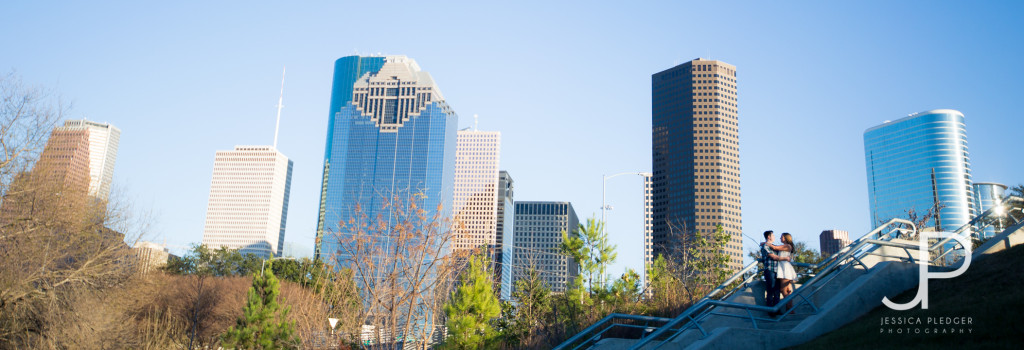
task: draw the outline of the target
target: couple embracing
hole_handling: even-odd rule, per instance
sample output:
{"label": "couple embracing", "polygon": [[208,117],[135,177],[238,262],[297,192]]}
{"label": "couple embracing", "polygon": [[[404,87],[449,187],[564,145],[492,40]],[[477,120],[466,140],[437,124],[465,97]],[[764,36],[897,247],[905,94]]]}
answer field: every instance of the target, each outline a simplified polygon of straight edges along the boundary
{"label": "couple embracing", "polygon": [[[766,290],[766,305],[770,307],[775,306],[780,300],[780,291],[783,298],[787,296],[793,292],[793,284],[797,276],[795,270],[791,264],[794,248],[792,237],[789,233],[783,233],[781,240],[783,244],[779,245],[773,245],[775,236],[772,230],[764,231],[765,242],[762,242],[760,248],[761,262],[764,267],[763,274]],[[792,302],[787,304],[787,310],[792,308]]]}

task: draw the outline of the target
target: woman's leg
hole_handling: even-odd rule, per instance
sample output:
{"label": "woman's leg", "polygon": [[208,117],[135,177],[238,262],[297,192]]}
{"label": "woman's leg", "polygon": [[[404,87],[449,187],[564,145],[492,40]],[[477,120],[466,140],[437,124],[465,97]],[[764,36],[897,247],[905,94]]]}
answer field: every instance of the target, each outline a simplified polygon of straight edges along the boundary
{"label": "woman's leg", "polygon": [[[784,299],[791,293],[791,289],[789,287],[791,283],[791,280],[787,279],[782,279],[780,280],[781,284],[781,289],[782,299]],[[787,307],[787,311],[789,307],[787,303]]]}

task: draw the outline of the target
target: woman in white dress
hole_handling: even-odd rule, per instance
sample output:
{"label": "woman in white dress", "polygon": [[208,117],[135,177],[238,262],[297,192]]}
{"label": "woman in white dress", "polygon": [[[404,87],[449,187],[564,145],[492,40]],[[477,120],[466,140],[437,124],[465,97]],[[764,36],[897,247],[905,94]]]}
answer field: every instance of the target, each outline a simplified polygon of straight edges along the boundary
{"label": "woman in white dress", "polygon": [[[778,278],[781,283],[780,289],[782,294],[782,298],[784,298],[792,293],[794,289],[793,285],[797,277],[796,271],[790,261],[778,261]],[[789,233],[783,233],[781,237],[782,245],[773,245],[772,248],[779,252],[779,257],[792,257],[793,255],[794,247],[792,237]],[[792,300],[787,305],[787,310],[792,308]]]}

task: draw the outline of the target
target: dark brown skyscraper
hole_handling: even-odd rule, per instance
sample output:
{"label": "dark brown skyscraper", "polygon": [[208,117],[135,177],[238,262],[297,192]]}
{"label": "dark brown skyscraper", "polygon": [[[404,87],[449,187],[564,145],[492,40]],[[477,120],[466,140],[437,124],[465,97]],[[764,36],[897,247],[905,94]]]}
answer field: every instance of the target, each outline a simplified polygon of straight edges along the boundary
{"label": "dark brown skyscraper", "polygon": [[731,258],[730,268],[738,269],[742,267],[742,228],[736,76],[735,67],[723,62],[699,58],[652,75],[653,255],[661,254],[671,255],[667,245],[671,232],[711,232],[720,224],[732,239],[726,244],[725,251]]}

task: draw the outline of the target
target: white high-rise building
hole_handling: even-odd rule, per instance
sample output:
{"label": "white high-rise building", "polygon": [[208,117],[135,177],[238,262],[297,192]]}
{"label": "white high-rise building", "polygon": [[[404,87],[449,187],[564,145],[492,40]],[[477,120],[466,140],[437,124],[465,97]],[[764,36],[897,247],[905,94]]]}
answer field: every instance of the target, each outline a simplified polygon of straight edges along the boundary
{"label": "white high-rise building", "polygon": [[215,160],[204,229],[203,243],[211,248],[227,247],[266,257],[281,255],[284,239],[293,162],[272,146],[236,146],[234,150],[217,151]]}
{"label": "white high-rise building", "polygon": [[110,193],[113,173],[117,155],[120,134],[120,130],[111,124],[94,122],[83,119],[83,120],[67,120],[62,127],[58,127],[57,130],[89,130],[89,161],[90,179],[88,191],[90,195],[104,200],[108,198]]}
{"label": "white high-rise building", "polygon": [[454,188],[454,204],[456,225],[454,249],[472,249],[482,247],[489,249],[496,248],[496,234],[500,139],[500,132],[490,131],[460,130],[457,135]]}

